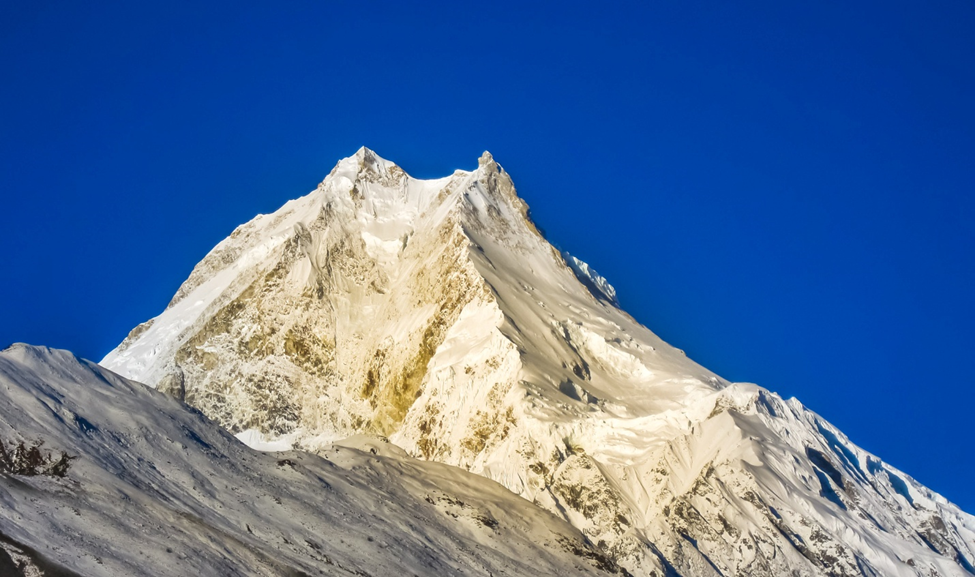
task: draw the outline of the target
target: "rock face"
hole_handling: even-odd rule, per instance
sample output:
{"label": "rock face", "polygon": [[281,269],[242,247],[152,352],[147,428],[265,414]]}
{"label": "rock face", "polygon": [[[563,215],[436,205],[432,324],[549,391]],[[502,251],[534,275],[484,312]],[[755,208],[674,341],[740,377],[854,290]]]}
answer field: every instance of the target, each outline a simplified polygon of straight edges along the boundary
{"label": "rock face", "polygon": [[634,574],[745,575],[975,575],[975,520],[907,476],[860,449],[820,417],[755,385],[726,382],[663,341],[618,308],[613,287],[583,262],[555,250],[535,228],[507,173],[485,152],[476,169],[437,180],[419,181],[365,148],[338,164],[314,192],[239,227],[200,262],[162,314],[137,328],[101,363],[118,373],[178,395],[255,447],[297,446],[314,451],[337,439],[360,433],[385,436],[415,457],[457,466],[489,478],[572,523]]}

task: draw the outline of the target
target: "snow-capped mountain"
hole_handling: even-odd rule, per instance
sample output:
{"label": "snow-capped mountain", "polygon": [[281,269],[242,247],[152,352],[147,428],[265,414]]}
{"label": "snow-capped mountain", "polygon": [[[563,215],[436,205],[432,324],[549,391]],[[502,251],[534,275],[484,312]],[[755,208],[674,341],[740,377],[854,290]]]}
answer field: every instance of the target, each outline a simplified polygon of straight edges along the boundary
{"label": "snow-capped mountain", "polygon": [[496,483],[453,467],[412,459],[391,444],[360,436],[328,448],[318,456],[304,452],[264,453],[249,449],[203,415],[181,403],[64,351],[16,344],[0,353],[0,438],[7,443],[44,441],[47,449],[63,451],[74,457],[66,477],[0,475],[0,576],[260,576],[511,575],[605,575],[626,574],[569,524],[523,501]]}
{"label": "snow-capped mountain", "polygon": [[485,152],[476,169],[435,180],[414,180],[401,169],[364,148],[338,164],[314,192],[239,227],[199,263],[163,313],[138,327],[101,363],[112,370],[185,400],[256,448],[326,450],[335,440],[362,433],[384,436],[414,457],[457,466],[488,478],[571,523],[634,574],[739,575],[975,575],[975,519],[873,455],[862,450],[819,416],[756,385],[726,382],[661,340],[619,308],[613,287],[584,262],[554,249],[535,228],[507,173]]}

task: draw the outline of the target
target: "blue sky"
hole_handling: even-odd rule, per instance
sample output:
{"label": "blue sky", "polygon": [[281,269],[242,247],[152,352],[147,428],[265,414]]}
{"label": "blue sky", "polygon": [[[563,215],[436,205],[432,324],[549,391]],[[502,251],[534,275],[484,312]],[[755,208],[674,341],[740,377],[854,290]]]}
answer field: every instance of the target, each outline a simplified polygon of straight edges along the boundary
{"label": "blue sky", "polygon": [[550,240],[591,263],[617,287],[624,308],[664,338],[727,379],[755,382],[800,400],[843,429],[853,440],[969,510],[975,511],[972,409],[975,405],[975,229],[975,6],[971,2],[755,3],[631,3],[472,4],[334,3],[67,3],[5,3],[0,10],[0,187],[0,346],[15,340],[66,348],[97,361],[133,327],[160,312],[195,263],[238,224],[312,190],[338,160],[365,144],[420,178],[473,168],[485,148],[508,170]]}

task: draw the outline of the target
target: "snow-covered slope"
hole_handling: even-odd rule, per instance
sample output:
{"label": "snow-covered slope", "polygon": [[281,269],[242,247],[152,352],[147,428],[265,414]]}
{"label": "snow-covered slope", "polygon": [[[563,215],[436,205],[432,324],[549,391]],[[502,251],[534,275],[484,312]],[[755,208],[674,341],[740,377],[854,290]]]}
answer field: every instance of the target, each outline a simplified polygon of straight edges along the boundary
{"label": "snow-covered slope", "polygon": [[[46,568],[46,575],[124,576],[251,575],[284,576],[317,575],[505,575],[564,574],[607,575],[621,572],[568,524],[525,502],[495,483],[453,467],[414,460],[389,443],[360,436],[323,450],[320,457],[303,452],[263,453],[251,450],[198,412],[173,399],[63,351],[16,344],[0,354],[0,438],[8,442],[44,440],[46,448],[76,455],[65,479],[0,475],[0,575],[7,577]],[[25,563],[27,571],[15,573],[3,560]]]}
{"label": "snow-covered slope", "polygon": [[584,262],[555,250],[535,228],[507,173],[485,152],[476,170],[429,181],[417,180],[365,148],[339,163],[314,192],[239,227],[197,266],[163,314],[138,327],[102,363],[121,374],[183,398],[256,447],[292,446],[318,451],[334,440],[358,433],[385,435],[413,456],[461,467],[489,478],[571,522],[636,574],[675,571],[690,574],[962,575],[973,572],[975,520],[877,458],[862,451],[818,416],[757,386],[729,383],[685,357],[618,308],[613,287]]}

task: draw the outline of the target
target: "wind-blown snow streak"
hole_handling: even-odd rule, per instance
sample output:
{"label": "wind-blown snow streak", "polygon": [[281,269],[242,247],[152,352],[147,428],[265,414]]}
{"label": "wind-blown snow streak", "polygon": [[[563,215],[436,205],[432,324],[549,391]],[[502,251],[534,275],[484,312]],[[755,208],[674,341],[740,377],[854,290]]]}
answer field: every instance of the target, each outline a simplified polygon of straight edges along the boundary
{"label": "wind-blown snow streak", "polygon": [[163,314],[137,328],[102,363],[121,374],[174,393],[247,440],[317,449],[333,440],[361,432],[384,435],[414,456],[459,466],[489,478],[571,522],[637,574],[677,571],[694,575],[965,575],[975,560],[974,519],[854,444],[815,414],[754,385],[730,384],[687,358],[618,308],[612,286],[583,262],[555,250],[536,229],[506,172],[485,152],[476,170],[430,181],[417,180],[365,148],[337,165],[316,191],[238,228],[198,265]]}
{"label": "wind-blown snow streak", "polygon": [[[391,444],[360,436],[322,450],[321,457],[304,452],[264,453],[251,450],[198,412],[166,396],[63,351],[17,344],[0,353],[0,438],[45,441],[45,446],[76,456],[65,479],[0,475],[0,574],[13,577],[42,567],[45,575],[125,576],[252,575],[274,576],[339,575],[606,575],[621,571],[567,523],[523,501],[495,483],[453,467],[414,460]],[[4,551],[28,565],[26,572],[3,566]]]}

